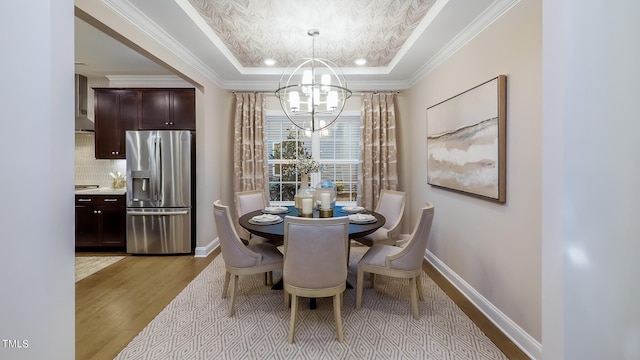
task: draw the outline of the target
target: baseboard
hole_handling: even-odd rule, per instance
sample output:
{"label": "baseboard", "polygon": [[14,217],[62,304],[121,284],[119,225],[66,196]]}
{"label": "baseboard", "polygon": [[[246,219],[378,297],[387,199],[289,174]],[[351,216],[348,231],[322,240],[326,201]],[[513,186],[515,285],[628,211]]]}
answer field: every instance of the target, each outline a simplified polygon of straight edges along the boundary
{"label": "baseboard", "polygon": [[210,254],[218,247],[219,243],[219,238],[216,238],[206,245],[202,247],[196,247],[194,253],[194,257],[206,257]]}
{"label": "baseboard", "polygon": [[458,275],[443,262],[428,250],[425,255],[425,259],[449,281],[454,286],[480,311],[517,346],[532,359],[541,359],[542,355],[542,345],[508,317]]}

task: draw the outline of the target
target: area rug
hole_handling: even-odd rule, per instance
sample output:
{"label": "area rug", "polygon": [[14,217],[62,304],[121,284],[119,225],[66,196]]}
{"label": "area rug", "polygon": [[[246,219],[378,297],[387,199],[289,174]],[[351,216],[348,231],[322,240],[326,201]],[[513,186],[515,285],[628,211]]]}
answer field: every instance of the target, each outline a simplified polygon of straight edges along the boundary
{"label": "area rug", "polygon": [[125,258],[125,256],[80,256],[75,258],[75,282],[77,282]]}
{"label": "area rug", "polygon": [[[263,275],[240,276],[234,317],[227,317],[228,299],[221,299],[224,270],[222,257],[218,256],[153,320],[120,352],[116,359],[397,359],[507,359],[504,355],[444,292],[423,273],[424,302],[419,302],[419,320],[413,320],[408,299],[408,281],[376,276],[376,289],[371,289],[366,279],[362,309],[355,310],[355,289],[345,290],[342,314],[345,338],[344,343],[337,342],[331,298],[318,299],[318,308],[311,311],[305,298],[300,301],[294,344],[287,344],[290,311],[284,306],[282,290],[277,291],[263,285]],[[355,285],[356,265],[367,248],[352,247],[348,280]],[[274,279],[281,278],[279,273],[274,275]]]}

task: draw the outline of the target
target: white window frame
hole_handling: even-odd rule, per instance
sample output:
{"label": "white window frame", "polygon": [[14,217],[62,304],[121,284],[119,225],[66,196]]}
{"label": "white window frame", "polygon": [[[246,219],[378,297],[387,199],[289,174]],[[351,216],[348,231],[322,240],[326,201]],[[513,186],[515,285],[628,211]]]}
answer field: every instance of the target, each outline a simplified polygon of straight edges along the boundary
{"label": "white window frame", "polygon": [[[360,162],[360,152],[357,153],[357,158],[353,159],[343,159],[328,161],[321,161],[320,156],[320,143],[321,131],[316,132],[311,134],[311,156],[323,164],[351,164],[358,166]],[[286,119],[285,115],[281,112],[273,111],[267,111],[267,121],[271,118]],[[341,115],[341,117],[356,117],[361,118],[361,113],[358,111],[344,111]],[[311,173],[311,181],[312,187],[322,179],[320,173]],[[275,159],[269,159],[267,155],[268,164],[285,164],[293,161]],[[356,205],[356,200],[355,198],[351,201],[337,201],[337,205]],[[277,205],[293,205],[293,201],[271,201],[272,204]],[[292,129],[295,129],[295,125],[291,124]],[[361,137],[359,137],[357,141],[361,142]],[[268,188],[271,183],[267,179],[268,183]],[[269,144],[268,138],[265,144]],[[268,152],[273,151],[269,147]],[[357,188],[357,178],[355,185]]]}

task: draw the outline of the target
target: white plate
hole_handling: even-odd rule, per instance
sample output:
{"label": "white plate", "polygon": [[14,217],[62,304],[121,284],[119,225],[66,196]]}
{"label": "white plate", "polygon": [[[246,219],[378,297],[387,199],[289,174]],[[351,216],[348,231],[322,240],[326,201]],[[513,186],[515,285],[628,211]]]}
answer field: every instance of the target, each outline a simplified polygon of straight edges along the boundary
{"label": "white plate", "polygon": [[365,208],[360,206],[343,206],[342,209],[343,212],[348,213],[357,213],[361,212],[365,210]]}
{"label": "white plate", "polygon": [[289,212],[289,210],[287,207],[277,206],[268,206],[270,207],[265,207],[262,211],[263,213],[268,214],[280,214]]}
{"label": "white plate", "polygon": [[274,216],[277,217],[272,220],[255,220],[255,218],[258,218],[265,215],[260,215],[262,216],[257,216],[248,220],[249,223],[256,225],[271,225],[279,223],[283,221],[284,221],[284,219],[276,215]]}
{"label": "white plate", "polygon": [[349,221],[352,223],[361,224],[372,223],[377,221],[377,220],[374,215],[366,214],[356,214],[352,215],[349,215]]}

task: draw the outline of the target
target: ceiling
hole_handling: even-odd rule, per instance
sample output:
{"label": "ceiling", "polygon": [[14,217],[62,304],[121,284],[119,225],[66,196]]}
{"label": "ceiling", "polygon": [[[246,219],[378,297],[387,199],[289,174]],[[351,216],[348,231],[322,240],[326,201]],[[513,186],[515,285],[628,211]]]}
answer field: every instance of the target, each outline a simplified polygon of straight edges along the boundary
{"label": "ceiling", "polygon": [[[303,58],[318,57],[330,60],[339,65],[347,80],[348,87],[354,90],[399,90],[408,88],[516,4],[519,0],[244,0],[97,0],[103,2],[121,16],[165,46],[222,88],[244,90],[274,90],[285,67]],[[75,23],[75,50],[76,72],[89,76],[144,76],[175,75],[172,70],[153,61],[117,40],[120,34],[80,11]],[[313,38],[307,35],[308,29],[318,29],[320,34]],[[355,59],[366,59],[366,64],[361,66],[354,64]],[[265,59],[274,59],[275,65],[265,65]]]}

